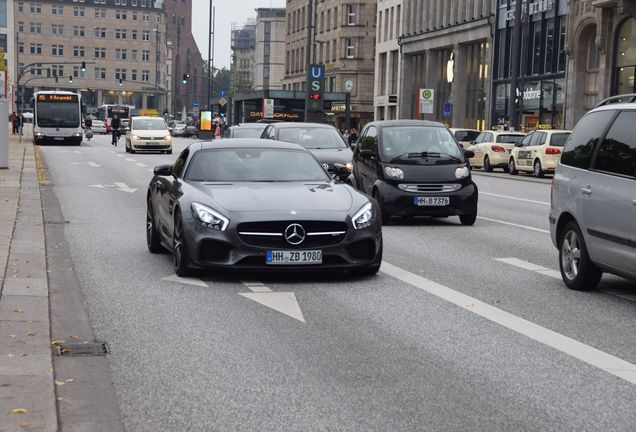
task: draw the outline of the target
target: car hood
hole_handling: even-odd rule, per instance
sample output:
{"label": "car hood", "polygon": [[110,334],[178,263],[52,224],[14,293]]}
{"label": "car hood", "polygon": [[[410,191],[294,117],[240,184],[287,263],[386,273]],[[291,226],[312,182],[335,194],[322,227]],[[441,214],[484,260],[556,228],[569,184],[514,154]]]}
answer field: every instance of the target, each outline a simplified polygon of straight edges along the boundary
{"label": "car hood", "polygon": [[335,163],[346,165],[348,163],[352,161],[352,151],[347,148],[341,148],[337,149],[308,149],[316,158],[319,162],[328,164],[332,165]]}
{"label": "car hood", "polygon": [[155,138],[164,137],[170,134],[168,130],[133,130],[132,129],[131,134],[140,137],[150,137]]}
{"label": "car hood", "polygon": [[249,183],[238,183],[228,184],[195,182],[190,184],[208,196],[216,203],[231,212],[264,211],[280,212],[285,211],[347,211],[351,209],[353,202],[353,198],[351,192],[347,186],[335,183]]}

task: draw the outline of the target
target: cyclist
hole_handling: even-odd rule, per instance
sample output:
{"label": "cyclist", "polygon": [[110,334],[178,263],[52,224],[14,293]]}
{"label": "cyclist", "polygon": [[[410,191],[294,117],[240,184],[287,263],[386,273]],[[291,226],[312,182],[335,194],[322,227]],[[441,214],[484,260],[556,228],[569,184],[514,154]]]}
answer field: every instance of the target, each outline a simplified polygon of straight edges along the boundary
{"label": "cyclist", "polygon": [[111,119],[112,137],[112,145],[117,146],[120,132],[119,130],[121,126],[121,121],[118,114],[114,114],[112,121]]}
{"label": "cyclist", "polygon": [[92,119],[90,116],[86,116],[84,121],[85,135],[88,140],[92,139],[93,134],[92,129]]}

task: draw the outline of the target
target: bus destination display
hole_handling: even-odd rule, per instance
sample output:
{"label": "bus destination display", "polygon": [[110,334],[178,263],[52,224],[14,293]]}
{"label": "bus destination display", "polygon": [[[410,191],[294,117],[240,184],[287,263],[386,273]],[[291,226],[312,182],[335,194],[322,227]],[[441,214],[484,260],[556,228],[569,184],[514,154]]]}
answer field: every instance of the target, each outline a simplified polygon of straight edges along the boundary
{"label": "bus destination display", "polygon": [[47,94],[46,94],[38,94],[38,102],[46,102],[69,103],[78,103],[78,97],[76,94],[72,95]]}

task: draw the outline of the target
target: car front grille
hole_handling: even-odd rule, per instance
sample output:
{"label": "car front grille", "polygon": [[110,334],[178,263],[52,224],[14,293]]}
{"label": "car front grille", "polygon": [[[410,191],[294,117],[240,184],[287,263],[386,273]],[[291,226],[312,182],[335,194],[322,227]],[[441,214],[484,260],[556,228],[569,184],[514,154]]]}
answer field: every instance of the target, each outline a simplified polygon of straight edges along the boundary
{"label": "car front grille", "polygon": [[140,136],[139,138],[140,140],[153,141],[160,141],[164,139],[163,137],[146,137]]}
{"label": "car front grille", "polygon": [[[341,243],[345,238],[347,231],[347,224],[343,222],[313,221],[269,221],[267,222],[255,222],[243,223],[238,226],[239,235],[243,243],[250,246],[270,248],[298,249],[302,249],[331,246]],[[298,224],[305,230],[305,239],[299,244],[295,245],[291,244],[286,240],[284,235],[285,231],[292,224]]]}
{"label": "car front grille", "polygon": [[418,193],[445,193],[457,191],[461,188],[462,184],[398,184],[399,189],[409,192]]}

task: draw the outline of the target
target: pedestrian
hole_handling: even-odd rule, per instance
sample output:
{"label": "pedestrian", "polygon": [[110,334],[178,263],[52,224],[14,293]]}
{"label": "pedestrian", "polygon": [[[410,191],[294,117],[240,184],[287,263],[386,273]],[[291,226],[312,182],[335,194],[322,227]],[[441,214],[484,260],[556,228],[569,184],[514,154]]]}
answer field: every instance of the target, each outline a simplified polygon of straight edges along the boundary
{"label": "pedestrian", "polygon": [[222,132],[220,124],[217,124],[215,129],[214,131],[214,135],[215,139],[221,137]]}
{"label": "pedestrian", "polygon": [[112,121],[111,119],[112,137],[112,145],[117,146],[119,137],[119,130],[121,125],[121,121],[119,118],[118,114],[114,114]]}
{"label": "pedestrian", "polygon": [[350,146],[356,143],[358,138],[358,136],[357,132],[355,128],[352,128],[348,139],[348,142]]}

